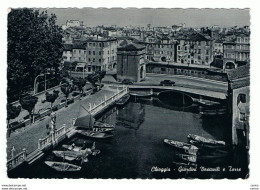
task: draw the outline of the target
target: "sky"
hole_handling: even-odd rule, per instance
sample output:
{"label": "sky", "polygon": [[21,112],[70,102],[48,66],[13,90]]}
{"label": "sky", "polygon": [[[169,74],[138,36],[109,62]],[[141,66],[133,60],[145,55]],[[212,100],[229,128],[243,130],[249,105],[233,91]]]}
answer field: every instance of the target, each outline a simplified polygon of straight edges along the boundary
{"label": "sky", "polygon": [[147,26],[147,24],[151,24],[151,26],[169,26],[181,23],[185,23],[187,27],[196,27],[218,25],[222,27],[235,26],[241,26],[250,25],[250,13],[249,9],[147,9],[149,8],[144,9],[128,8],[129,9],[115,8],[110,9],[104,8],[100,8],[96,9],[92,8],[85,8],[81,9],[73,8],[69,8],[67,9],[47,9],[48,13],[55,13],[57,17],[57,24],[61,25],[65,24],[67,20],[80,20],[84,22],[84,25],[92,27],[97,25],[112,26],[110,25],[125,26],[131,25],[136,26]]}

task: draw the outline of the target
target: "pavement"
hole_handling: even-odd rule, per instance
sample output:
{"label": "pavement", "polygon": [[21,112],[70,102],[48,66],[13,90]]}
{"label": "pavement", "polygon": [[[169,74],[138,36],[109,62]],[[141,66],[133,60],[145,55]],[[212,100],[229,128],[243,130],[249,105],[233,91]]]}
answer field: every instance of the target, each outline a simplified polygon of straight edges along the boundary
{"label": "pavement", "polygon": [[[27,148],[27,153],[33,152],[38,146],[38,140],[47,136],[48,131],[46,128],[46,124],[50,124],[50,117],[46,116],[43,120],[39,120],[32,124],[22,128],[16,130],[9,135],[11,136],[7,138],[7,158],[10,159],[11,155],[11,149],[14,145],[16,152],[15,150],[15,155],[21,152],[23,148]],[[63,126],[65,123],[68,129],[72,124],[72,118],[77,118],[79,110],[81,104],[95,103],[96,104],[100,103],[101,99],[103,99],[106,94],[106,97],[112,96],[116,92],[116,88],[110,88],[105,86],[98,92],[93,95],[87,96],[71,104],[66,108],[65,107],[55,112],[56,114],[57,121],[56,123],[57,129]]]}

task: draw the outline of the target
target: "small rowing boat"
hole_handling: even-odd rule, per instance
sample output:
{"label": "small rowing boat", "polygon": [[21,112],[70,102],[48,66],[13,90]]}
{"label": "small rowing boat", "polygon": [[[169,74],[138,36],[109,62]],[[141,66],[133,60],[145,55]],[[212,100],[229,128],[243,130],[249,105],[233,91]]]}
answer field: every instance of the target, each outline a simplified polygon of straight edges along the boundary
{"label": "small rowing boat", "polygon": [[116,102],[117,107],[118,106],[122,106],[126,104],[129,100],[130,99],[130,95],[128,94],[125,95],[120,99],[117,101]]}
{"label": "small rowing boat", "polygon": [[196,155],[198,151],[198,148],[195,146],[191,144],[186,143],[172,140],[166,139],[164,139],[164,143],[165,143],[179,150],[183,150],[184,152],[189,154]]}
{"label": "small rowing boat", "polygon": [[63,158],[66,160],[70,161],[79,160],[83,160],[85,162],[89,161],[88,160],[87,158],[88,154],[86,153],[81,152],[69,151],[52,151],[54,155],[58,157]]}
{"label": "small rowing boat", "polygon": [[78,130],[77,132],[82,135],[86,137],[97,139],[105,139],[112,138],[113,136],[112,134],[108,134],[100,132],[96,132],[83,130]]}
{"label": "small rowing boat", "polygon": [[200,143],[213,145],[217,145],[224,146],[226,145],[224,141],[220,141],[208,138],[207,138],[200,136],[192,134],[190,134],[186,137],[190,140],[193,140],[189,142],[191,143],[195,142],[193,141]]}
{"label": "small rowing boat", "polygon": [[192,162],[195,163],[197,160],[197,156],[196,155],[182,154],[176,154],[176,156],[180,159],[188,162]]}
{"label": "small rowing boat", "polygon": [[64,162],[59,162],[49,161],[45,161],[45,164],[57,171],[62,172],[73,172],[80,171],[81,169],[81,167],[76,165],[71,164]]}
{"label": "small rowing boat", "polygon": [[93,128],[108,128],[113,129],[116,127],[114,125],[110,124],[97,121],[95,121],[94,124]]}

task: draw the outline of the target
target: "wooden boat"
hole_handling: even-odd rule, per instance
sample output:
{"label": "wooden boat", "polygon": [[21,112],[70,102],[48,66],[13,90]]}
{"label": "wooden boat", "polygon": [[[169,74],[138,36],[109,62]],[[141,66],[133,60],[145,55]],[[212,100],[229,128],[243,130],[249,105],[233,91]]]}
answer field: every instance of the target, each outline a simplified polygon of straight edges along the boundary
{"label": "wooden boat", "polygon": [[200,150],[198,151],[202,152],[204,151],[206,152],[210,150],[218,149],[222,149],[224,150],[228,147],[221,145],[211,144],[199,142],[191,139],[189,139],[189,143],[194,145],[198,147]]}
{"label": "wooden boat", "polygon": [[116,102],[117,107],[118,106],[122,106],[126,104],[129,100],[130,99],[130,95],[128,94],[125,95],[120,99],[117,101]]}
{"label": "wooden boat", "polygon": [[214,145],[219,145],[224,146],[226,145],[224,141],[218,141],[213,139],[207,138],[200,136],[192,134],[190,134],[186,137],[190,140],[193,140],[189,142],[192,143],[195,141],[197,141],[199,143]]}
{"label": "wooden boat", "polygon": [[198,112],[202,115],[205,116],[209,116],[222,115],[226,114],[226,109],[215,109],[213,110],[205,110]]}
{"label": "wooden boat", "polygon": [[114,125],[110,124],[97,121],[95,121],[93,127],[94,128],[106,128],[113,129],[116,127]]}
{"label": "wooden boat", "polygon": [[76,151],[77,152],[81,151],[83,147],[77,146],[76,146],[72,144],[73,145],[62,145],[62,147],[68,150],[72,151]]}
{"label": "wooden boat", "polygon": [[188,162],[187,163],[183,162],[177,162],[173,161],[173,165],[174,164],[179,167],[180,166],[182,166],[186,168],[189,167],[196,168],[197,166],[197,164],[196,163]]}
{"label": "wooden boat", "polygon": [[194,164],[197,160],[197,156],[196,155],[184,154],[176,154],[176,155],[179,159],[189,162],[193,162]]}
{"label": "wooden boat", "polygon": [[172,140],[166,139],[164,139],[164,143],[165,143],[177,149],[182,150],[186,153],[196,155],[198,151],[198,148],[195,146],[191,144],[186,143]]}
{"label": "wooden boat", "polygon": [[95,127],[91,129],[91,131],[96,132],[105,132],[103,133],[110,132],[111,132],[115,129],[113,128],[105,128]]}
{"label": "wooden boat", "polygon": [[112,138],[113,136],[112,134],[108,134],[100,132],[87,131],[83,130],[78,130],[78,133],[86,137],[97,139],[105,139]]}
{"label": "wooden boat", "polygon": [[86,153],[81,152],[69,151],[52,151],[55,156],[63,158],[69,161],[80,160],[84,160],[82,161],[87,162],[88,160],[87,158],[88,154]]}
{"label": "wooden boat", "polygon": [[129,94],[132,96],[136,97],[145,98],[150,98],[153,94],[154,93],[150,93],[138,92],[130,92]]}
{"label": "wooden boat", "polygon": [[203,100],[198,100],[197,103],[203,106],[217,106],[221,104],[219,102],[215,102]]}
{"label": "wooden boat", "polygon": [[81,169],[81,167],[76,165],[71,164],[64,162],[59,162],[49,161],[45,161],[45,164],[57,171],[62,172],[73,172],[80,171]]}

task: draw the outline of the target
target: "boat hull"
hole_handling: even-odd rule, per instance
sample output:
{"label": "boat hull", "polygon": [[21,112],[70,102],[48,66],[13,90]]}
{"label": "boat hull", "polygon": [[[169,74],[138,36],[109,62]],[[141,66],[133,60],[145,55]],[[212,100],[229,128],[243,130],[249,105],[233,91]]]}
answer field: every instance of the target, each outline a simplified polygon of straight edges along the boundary
{"label": "boat hull", "polygon": [[76,172],[81,170],[81,167],[76,165],[71,164],[64,162],[57,162],[49,161],[45,161],[46,166],[47,165],[53,169],[59,172]]}
{"label": "boat hull", "polygon": [[194,145],[182,142],[170,140],[168,139],[164,139],[164,143],[176,149],[184,152],[185,153],[189,154],[196,155],[198,151],[198,148],[195,146]]}

